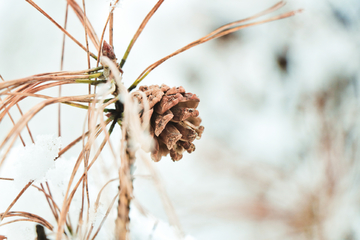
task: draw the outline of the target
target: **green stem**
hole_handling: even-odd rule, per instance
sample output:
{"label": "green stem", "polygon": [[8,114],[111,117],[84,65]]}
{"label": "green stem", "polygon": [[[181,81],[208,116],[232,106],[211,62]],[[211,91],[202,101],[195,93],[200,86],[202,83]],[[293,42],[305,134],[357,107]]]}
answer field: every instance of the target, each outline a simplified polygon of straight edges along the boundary
{"label": "green stem", "polygon": [[103,83],[105,83],[108,81],[106,80],[100,80],[96,81],[92,80],[80,79],[76,79],[75,82],[78,83],[83,83],[87,84],[96,85]]}
{"label": "green stem", "polygon": [[118,123],[121,128],[122,126],[122,122],[119,118],[117,121],[117,123]]}
{"label": "green stem", "polygon": [[103,66],[98,66],[100,67],[96,67],[88,70],[90,71],[88,72],[96,72],[103,69]]}
{"label": "green stem", "polygon": [[[75,107],[88,110],[90,108],[86,105],[78,104],[79,103],[65,102],[61,102],[64,104]],[[110,112],[110,110],[108,109],[104,109],[103,112]]]}
{"label": "green stem", "polygon": [[124,65],[129,55],[130,51],[132,47],[132,42],[133,44],[134,39],[132,39],[129,44],[127,49],[120,63],[120,67],[121,69]]}
{"label": "green stem", "polygon": [[114,119],[110,127],[108,133],[109,131],[109,136],[111,134],[114,128],[117,121],[115,120]]}
{"label": "green stem", "polygon": [[135,88],[136,88],[139,83],[151,72],[146,72],[142,77],[134,81],[134,82],[128,89],[129,92]]}
{"label": "green stem", "polygon": [[102,72],[98,72],[96,73],[90,74],[88,78],[90,79],[94,78],[98,78],[102,76],[104,74]]}

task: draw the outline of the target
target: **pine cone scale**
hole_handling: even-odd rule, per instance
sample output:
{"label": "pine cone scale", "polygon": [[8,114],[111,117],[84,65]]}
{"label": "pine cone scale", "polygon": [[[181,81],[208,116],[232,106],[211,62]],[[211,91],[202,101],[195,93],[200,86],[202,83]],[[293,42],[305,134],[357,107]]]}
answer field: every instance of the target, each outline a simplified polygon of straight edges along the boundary
{"label": "pine cone scale", "polygon": [[176,93],[178,94],[168,95],[163,96],[163,97],[159,103],[155,108],[155,110],[158,114],[162,114],[174,106],[178,104],[183,97],[180,93]]}
{"label": "pine cone scale", "polygon": [[199,116],[199,112],[196,108],[201,100],[194,94],[190,93],[186,93],[183,87],[176,87],[170,88],[164,84],[160,86],[156,85],[149,86],[141,86],[138,91],[134,92],[133,96],[139,100],[139,104],[143,104],[143,95],[138,92],[139,91],[144,92],[150,105],[150,109],[154,109],[150,121],[150,132],[155,141],[154,145],[151,150],[151,156],[154,161],[159,161],[164,156],[169,154],[173,161],[177,161],[182,159],[184,151],[191,153],[195,150],[195,146],[192,142],[196,139],[200,139],[204,130],[204,126],[200,126],[201,120]]}
{"label": "pine cone scale", "polygon": [[171,109],[172,113],[173,111],[174,116],[173,121],[183,121],[190,117],[197,117],[199,114],[198,110],[197,110],[194,108],[187,108],[176,106]]}
{"label": "pine cone scale", "polygon": [[179,131],[173,124],[169,123],[162,132],[159,136],[161,138],[159,138],[167,147],[170,151],[173,148],[177,141],[181,139],[182,135]]}
{"label": "pine cone scale", "polygon": [[188,127],[186,127],[181,124],[174,123],[174,125],[182,135],[182,138],[181,136],[180,140],[185,141],[192,142],[196,139],[197,135],[196,131]]}
{"label": "pine cone scale", "polygon": [[160,134],[164,129],[169,121],[174,117],[173,113],[169,110],[162,114],[163,115],[155,113],[153,119],[154,119],[154,123],[153,125],[155,129],[154,130],[156,136],[159,136]]}

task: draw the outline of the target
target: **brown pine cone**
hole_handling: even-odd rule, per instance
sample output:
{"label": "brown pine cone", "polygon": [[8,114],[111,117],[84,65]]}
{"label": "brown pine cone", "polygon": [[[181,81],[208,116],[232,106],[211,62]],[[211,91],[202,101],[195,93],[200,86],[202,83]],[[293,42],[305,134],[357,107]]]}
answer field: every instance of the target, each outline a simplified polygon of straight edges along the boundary
{"label": "brown pine cone", "polygon": [[200,101],[200,100],[195,94],[189,93],[185,93],[184,87],[171,88],[164,84],[160,86],[156,85],[146,86],[141,86],[138,91],[133,92],[133,96],[137,98],[140,104],[143,102],[142,95],[137,92],[141,91],[144,92],[150,105],[150,133],[154,138],[155,144],[151,150],[151,156],[154,161],[160,161],[161,157],[166,156],[169,152],[173,161],[177,161],[181,159],[185,150],[189,153],[193,152],[195,150],[195,146],[192,142],[196,139],[200,139],[204,130],[204,126],[200,126],[201,120],[198,110],[196,109]]}

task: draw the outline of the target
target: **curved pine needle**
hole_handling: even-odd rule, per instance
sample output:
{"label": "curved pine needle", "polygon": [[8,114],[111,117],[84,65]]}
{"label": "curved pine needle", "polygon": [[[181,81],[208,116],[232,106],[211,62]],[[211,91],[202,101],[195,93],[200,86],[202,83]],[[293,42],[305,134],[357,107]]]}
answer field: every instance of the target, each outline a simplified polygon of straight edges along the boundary
{"label": "curved pine needle", "polygon": [[[58,153],[58,157],[55,160],[57,159],[71,148],[77,143],[81,141],[84,138],[82,137],[87,137],[89,135],[90,131],[87,131],[86,133],[80,136],[73,141],[64,148]],[[101,129],[100,124],[98,124],[95,131],[97,132],[102,130],[99,129]],[[106,125],[110,123],[112,121],[109,117],[109,119],[105,120],[105,123]]]}
{"label": "curved pine needle", "polygon": [[[4,218],[11,217],[23,217],[26,219],[19,219],[8,222],[5,223],[0,225],[1,226],[9,224],[13,222],[22,221],[30,221],[39,223],[43,225],[52,231],[54,228],[50,223],[43,218],[35,214],[27,212],[19,211],[10,211],[12,212],[8,212]],[[3,216],[3,213],[0,215]]]}
{"label": "curved pine needle", "polygon": [[97,35],[94,29],[86,15],[79,5],[73,0],[67,0],[67,3],[70,5],[82,24],[85,30],[86,28],[89,36],[89,37],[98,52],[98,50],[100,45],[99,42]]}
{"label": "curved pine needle", "polygon": [[[9,111],[7,113],[12,123],[15,124],[15,123],[12,116]],[[19,137],[24,147],[26,146],[26,145],[20,133],[19,136]],[[22,115],[22,112],[20,107],[17,103],[16,105],[17,107],[21,115]],[[27,125],[27,129],[31,137],[31,133],[29,128]],[[3,81],[5,81],[1,75],[0,74],[0,79]],[[0,105],[2,104],[2,99],[0,96],[0,100],[1,104]]]}
{"label": "curved pine needle", "polygon": [[[47,227],[49,229],[50,226],[53,227],[51,226],[53,225],[47,226],[46,225],[48,224],[46,223],[45,223],[42,221],[35,219],[30,219],[26,218],[24,219],[18,219],[14,220],[1,224],[0,223],[0,227],[3,226],[13,223],[18,222],[34,222],[40,224]],[[52,230],[51,228],[50,230]]]}
{"label": "curved pine needle", "polygon": [[[70,186],[72,183],[75,175],[73,174],[77,172],[77,171],[80,165],[81,161],[84,156],[83,155],[83,151],[82,151],[74,167],[72,176],[71,177],[68,186],[67,192],[66,192],[63,204],[61,214],[60,212],[60,217],[58,221],[57,238],[61,240],[61,234],[63,230],[63,223],[64,225],[66,219],[67,213],[70,207],[70,205],[75,194],[82,181],[83,181],[86,176],[84,172],[74,187],[70,194],[69,195],[70,190]],[[87,171],[89,171],[91,167],[95,162],[100,154],[106,143],[106,139],[104,139],[102,143],[97,152],[88,166]]]}
{"label": "curved pine needle", "polygon": [[110,212],[112,207],[114,204],[116,199],[118,198],[119,194],[118,192],[117,194],[113,199],[108,208],[106,213],[101,222],[97,230],[91,240],[94,240],[101,228],[106,219]]}
{"label": "curved pine needle", "polygon": [[[67,213],[74,195],[78,187],[81,183],[85,177],[86,175],[84,172],[82,176],[74,187],[70,194],[69,195],[70,190],[70,186],[72,185],[76,172],[77,172],[81,162],[84,157],[84,152],[88,151],[92,145],[93,143],[92,139],[94,140],[100,133],[102,128],[100,124],[99,128],[95,134],[95,138],[90,136],[88,141],[83,149],[80,154],[76,162],[71,175],[65,195],[62,207],[62,209],[58,223],[57,235],[57,239],[61,239],[61,234],[63,231],[63,225],[65,222]],[[88,164],[87,171],[88,171],[95,162],[99,156],[108,140],[108,138],[105,138],[99,148],[89,165]],[[104,108],[108,105],[118,100],[115,98],[100,106]],[[91,131],[89,134],[91,135]],[[107,121],[104,122],[107,123]],[[111,122],[110,120],[109,123]]]}
{"label": "curved pine needle", "polygon": [[[71,39],[79,46],[85,51],[87,51],[87,49],[77,40],[68,32],[62,27],[53,19],[44,11],[37,5],[31,0],[24,0],[26,1],[41,13],[45,16],[52,22],[64,33]],[[90,52],[90,55],[96,60],[97,60],[97,56],[94,54]]]}
{"label": "curved pine needle", "polygon": [[[0,122],[8,110],[10,109],[21,100],[22,97],[20,96],[13,95],[9,95],[5,97],[1,105],[0,106],[0,111],[4,109],[5,109],[0,115]],[[26,93],[27,92],[31,91],[31,89],[39,84],[40,83],[34,83],[32,84],[28,84],[19,88],[19,89],[14,90],[13,93],[20,92]],[[4,91],[0,93],[0,95],[4,95],[10,92],[11,91]]]}
{"label": "curved pine needle", "polygon": [[8,141],[12,138],[12,140],[9,145],[7,149],[2,157],[0,161],[0,166],[2,165],[10,149],[13,145],[15,141],[16,140],[12,137],[15,135],[15,136],[19,134],[27,123],[42,109],[47,106],[55,103],[62,102],[67,102],[76,101],[80,100],[85,99],[89,96],[87,95],[83,95],[85,96],[76,96],[66,97],[54,98],[48,99],[36,105],[23,115],[20,119],[10,131],[3,141],[0,146],[0,149],[2,149]]}
{"label": "curved pine needle", "polygon": [[44,189],[37,186],[33,184],[32,187],[33,187],[40,191],[44,194],[46,198],[51,200],[52,203],[55,210],[60,211],[60,209],[56,203],[55,202],[51,194],[46,193],[46,191]]}
{"label": "curved pine needle", "polygon": [[74,81],[78,79],[90,79],[97,78],[102,76],[102,73],[93,73],[95,74],[85,75],[79,75],[59,76],[32,76],[25,78],[18,79],[2,82],[0,84],[0,90],[10,87],[19,86],[26,84],[37,82],[55,81],[67,81],[71,80]]}
{"label": "curved pine needle", "polygon": [[144,70],[134,82],[128,89],[130,91],[136,87],[151,71],[170,58],[175,56],[191,48],[206,42],[213,39],[226,35],[244,28],[261,24],[281,19],[290,17],[303,10],[292,11],[264,20],[251,23],[238,26],[238,24],[242,23],[245,21],[251,20],[255,18],[278,9],[284,5],[283,1],[279,3],[268,9],[252,17],[227,24],[215,30],[209,34],[181,48],[169,55],[163,58],[152,64]]}
{"label": "curved pine needle", "polygon": [[[116,179],[112,179],[106,182],[104,186],[102,187],[97,196],[97,198],[95,202],[94,208],[94,212],[97,212],[98,211],[99,203],[102,192],[108,184],[114,181],[118,180],[118,178],[114,178]],[[92,223],[88,233],[87,234],[87,238],[85,239],[89,239],[90,236],[94,226],[93,223]],[[96,233],[95,236],[97,235]],[[111,205],[112,207],[112,204]]]}
{"label": "curved pine needle", "polygon": [[[11,92],[13,93],[8,93],[3,95],[7,95],[20,96],[17,98],[13,99],[9,106],[8,105],[4,111],[0,113],[0,121],[1,121],[10,108],[21,101],[27,97],[33,97],[47,99],[51,99],[53,98],[45,95],[31,93],[27,93],[21,92],[19,93],[15,92]],[[61,102],[61,103],[80,108],[87,109],[87,106],[68,101],[64,101],[66,102]],[[95,95],[87,95],[87,97],[84,97],[83,99],[79,99],[75,102],[89,102],[93,101],[93,97],[95,97]]]}
{"label": "curved pine needle", "polygon": [[18,200],[22,195],[31,185],[34,181],[35,180],[33,180],[29,182],[20,192],[16,197],[11,203],[5,211],[4,213],[0,214],[1,215],[0,220],[0,222],[4,219],[13,206]]}

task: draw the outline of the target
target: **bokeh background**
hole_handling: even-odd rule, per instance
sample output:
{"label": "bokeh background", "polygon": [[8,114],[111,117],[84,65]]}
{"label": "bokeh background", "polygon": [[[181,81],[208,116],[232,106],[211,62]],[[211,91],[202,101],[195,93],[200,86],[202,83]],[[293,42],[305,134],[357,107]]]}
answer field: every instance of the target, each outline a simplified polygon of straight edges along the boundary
{"label": "bokeh background", "polygon": [[[289,0],[285,7],[268,16],[272,16],[289,11],[303,9],[302,13],[289,18],[245,29],[194,48],[164,63],[145,78],[143,84],[166,84],[170,86],[182,86],[189,92],[195,93],[202,99],[199,108],[205,130],[202,139],[196,142],[196,151],[190,155],[186,153],[181,161],[174,163],[168,157],[155,164],[185,232],[200,239],[360,239],[358,144],[359,103],[360,3],[355,0]],[[194,40],[229,22],[248,17],[275,4],[274,0],[243,1],[239,0],[185,0],[181,1],[169,0],[163,3],[139,38],[125,66],[123,80],[128,87],[147,66]],[[63,33],[25,1],[0,1],[0,73],[6,81],[44,72],[59,71]],[[157,1],[123,0],[115,11],[114,40],[115,52],[120,59],[141,21]],[[141,205],[158,218],[168,221],[163,205],[152,181],[145,178],[135,179],[135,196]],[[66,106],[62,106],[62,141],[65,145],[81,134],[86,112]],[[57,134],[57,107],[50,107],[37,115],[29,124],[34,135]],[[100,37],[109,9],[109,1],[87,0],[86,5],[89,19]],[[67,38],[66,42],[64,70],[87,69],[87,54]],[[37,4],[62,25],[65,14],[65,1],[36,0]],[[67,30],[84,43],[84,30],[75,15],[70,9]],[[70,85],[63,88],[63,95],[87,94],[87,87]],[[7,118],[0,125],[0,135],[2,139],[12,126]],[[4,207],[16,194],[16,190],[6,198],[0,193],[0,207]],[[26,100],[19,105],[25,110],[34,105],[38,100]],[[76,157],[77,148],[67,154],[67,158]],[[146,173],[146,168],[138,164],[138,174]],[[57,89],[45,93],[56,97]],[[26,202],[20,202],[16,206],[26,208]],[[2,175],[8,172],[1,168]],[[15,110],[13,116],[20,117]],[[30,141],[24,132],[24,138]]]}

